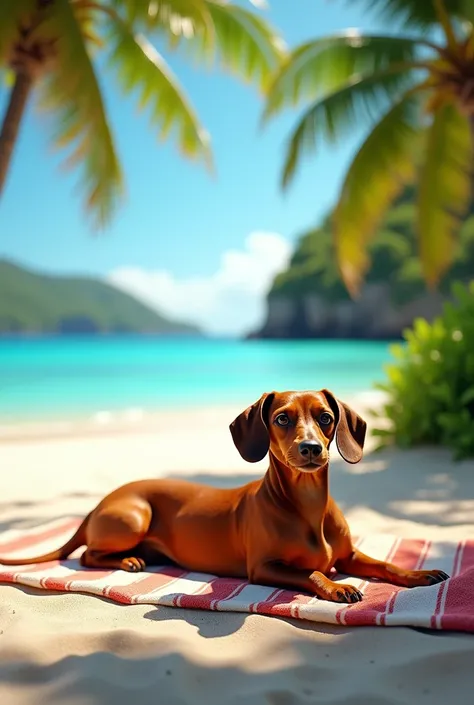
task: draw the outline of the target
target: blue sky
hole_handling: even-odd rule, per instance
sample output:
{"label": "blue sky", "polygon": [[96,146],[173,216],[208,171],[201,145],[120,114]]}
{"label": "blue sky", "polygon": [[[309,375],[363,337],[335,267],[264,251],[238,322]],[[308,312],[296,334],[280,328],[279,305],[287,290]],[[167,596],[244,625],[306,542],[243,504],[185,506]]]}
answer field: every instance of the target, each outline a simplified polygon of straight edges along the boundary
{"label": "blue sky", "polygon": [[[228,252],[245,252],[252,233],[274,233],[291,245],[302,231],[318,222],[334,201],[347,162],[363,134],[356,128],[344,145],[323,147],[305,166],[287,194],[280,193],[279,180],[285,139],[299,112],[288,112],[263,131],[258,128],[263,103],[256,90],[215,69],[211,73],[190,65],[173,54],[166,58],[185,87],[211,137],[218,174],[213,178],[199,164],[184,162],[173,145],[158,143],[144,115],[138,114],[132,101],[122,97],[110,72],[101,74],[110,118],[126,176],[128,196],[108,230],[98,236],[92,233],[75,189],[76,177],[59,169],[60,160],[48,145],[48,129],[31,104],[24,124],[0,208],[0,255],[43,270],[68,273],[85,273],[104,277],[117,270],[165,274],[175,282],[215,279]],[[270,0],[269,19],[280,29],[289,45],[349,27],[360,27],[368,31],[384,28],[361,9],[361,3],[348,3],[343,0]],[[5,91],[0,94],[0,108],[3,112]]]}

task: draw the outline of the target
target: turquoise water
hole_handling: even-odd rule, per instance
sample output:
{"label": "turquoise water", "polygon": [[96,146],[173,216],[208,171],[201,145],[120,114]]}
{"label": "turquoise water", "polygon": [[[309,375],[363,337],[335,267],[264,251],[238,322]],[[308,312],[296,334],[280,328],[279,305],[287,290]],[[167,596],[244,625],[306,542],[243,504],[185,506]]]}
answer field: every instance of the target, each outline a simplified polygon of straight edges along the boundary
{"label": "turquoise water", "polygon": [[0,417],[3,421],[34,420],[90,415],[102,410],[113,411],[135,408],[146,410],[160,409],[164,404],[197,406],[230,403],[251,404],[263,391],[291,389],[315,389],[327,387],[340,394],[370,389],[374,382],[383,378],[382,365],[389,359],[388,344],[379,342],[317,341],[243,341],[192,339],[171,339],[141,337],[18,339],[0,341]]}

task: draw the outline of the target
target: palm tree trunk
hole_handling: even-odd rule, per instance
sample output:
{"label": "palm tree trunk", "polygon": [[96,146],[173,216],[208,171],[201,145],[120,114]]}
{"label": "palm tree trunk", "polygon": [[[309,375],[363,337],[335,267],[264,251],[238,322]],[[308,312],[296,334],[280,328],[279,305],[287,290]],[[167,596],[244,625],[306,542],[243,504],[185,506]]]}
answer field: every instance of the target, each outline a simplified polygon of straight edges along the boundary
{"label": "palm tree trunk", "polygon": [[18,135],[21,122],[33,84],[33,78],[27,72],[18,72],[12,89],[0,132],[0,197],[4,189],[7,175],[10,164],[13,151]]}

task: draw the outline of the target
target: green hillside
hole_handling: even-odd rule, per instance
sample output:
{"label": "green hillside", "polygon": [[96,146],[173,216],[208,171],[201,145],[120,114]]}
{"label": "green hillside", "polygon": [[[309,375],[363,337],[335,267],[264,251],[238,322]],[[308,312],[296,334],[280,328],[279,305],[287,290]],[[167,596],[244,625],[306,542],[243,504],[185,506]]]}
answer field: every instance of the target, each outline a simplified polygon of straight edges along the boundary
{"label": "green hillside", "polygon": [[[370,248],[372,263],[366,278],[367,284],[384,283],[389,286],[391,299],[394,305],[402,305],[426,292],[426,286],[422,277],[414,228],[415,210],[413,189],[408,189],[391,209]],[[287,269],[276,277],[269,293],[269,297],[285,295],[291,298],[298,298],[306,294],[316,294],[331,303],[349,301],[349,296],[341,280],[336,263],[330,215],[321,226],[304,234],[300,239]],[[449,292],[452,281],[474,279],[474,207],[461,229],[460,242],[453,265],[442,280],[439,288],[444,293]]]}
{"label": "green hillside", "polygon": [[454,280],[467,281],[474,279],[474,206],[462,226],[453,265],[443,278],[437,291],[427,291],[422,275],[415,232],[416,202],[415,188],[408,188],[389,211],[370,248],[371,266],[359,298],[351,300],[339,274],[336,259],[330,213],[321,226],[301,235],[287,268],[275,277],[267,298],[267,315],[262,328],[249,334],[250,338],[354,338],[387,339],[399,338],[405,328],[412,325],[414,319],[421,316],[430,320],[441,312],[443,303],[448,297]]}
{"label": "green hillside", "polygon": [[168,320],[129,295],[99,280],[83,277],[61,277],[35,273],[4,260],[0,260],[0,334],[28,333],[59,334],[89,333],[94,334],[117,333],[184,334],[199,334],[198,330],[194,327]]}

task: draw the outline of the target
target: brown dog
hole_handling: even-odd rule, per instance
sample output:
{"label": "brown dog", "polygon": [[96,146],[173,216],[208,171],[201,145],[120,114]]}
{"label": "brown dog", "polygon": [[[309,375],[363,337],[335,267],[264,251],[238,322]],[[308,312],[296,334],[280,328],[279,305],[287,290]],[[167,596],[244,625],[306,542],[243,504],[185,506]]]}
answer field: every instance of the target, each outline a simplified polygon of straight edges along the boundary
{"label": "brown dog", "polygon": [[348,526],[340,510],[328,493],[329,446],[334,438],[341,456],[349,463],[358,463],[362,457],[367,423],[326,389],[319,392],[293,392],[265,394],[236,418],[230,427],[234,442],[242,457],[249,462],[261,461],[270,450],[270,466],[263,478],[236,489],[218,489],[182,480],[153,480],[134,482],[121,487],[105,497],[83,522],[74,536],[58,551],[28,560],[0,560],[4,565],[19,565],[65,559],[83,544],[87,546],[80,563],[86,567],[140,571],[148,564],[162,564],[170,561],[190,570],[226,576],[246,577],[253,583],[304,590],[334,602],[358,602],[363,596],[354,586],[333,581],[326,576],[333,566],[340,572],[366,578],[375,578],[406,587],[431,585],[447,579],[447,574],[439,570],[405,570],[366,556],[354,548]]}

